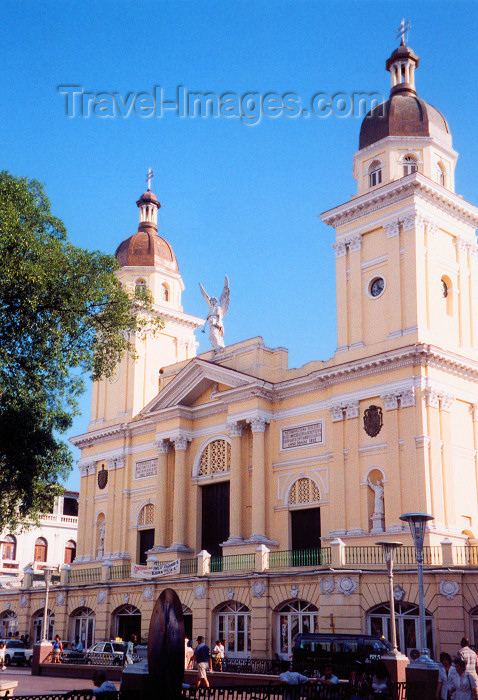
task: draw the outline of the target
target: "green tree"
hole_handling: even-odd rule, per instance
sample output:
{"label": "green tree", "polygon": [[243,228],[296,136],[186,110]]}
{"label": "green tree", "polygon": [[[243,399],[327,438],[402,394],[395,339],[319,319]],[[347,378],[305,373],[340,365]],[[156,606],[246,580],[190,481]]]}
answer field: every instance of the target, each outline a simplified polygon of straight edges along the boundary
{"label": "green tree", "polygon": [[77,399],[84,390],[84,376],[87,372],[94,380],[110,375],[125,352],[134,353],[132,340],[135,335],[158,331],[164,323],[153,313],[151,296],[148,291],[136,296],[121,288],[115,273],[119,265],[113,256],[88,251],[68,243],[64,224],[51,213],[50,203],[41,183],[13,176],[4,170],[0,175],[0,530],[34,520],[62,490],[58,484],[71,470],[72,458],[68,446],[57,437],[70,427],[77,408]]}

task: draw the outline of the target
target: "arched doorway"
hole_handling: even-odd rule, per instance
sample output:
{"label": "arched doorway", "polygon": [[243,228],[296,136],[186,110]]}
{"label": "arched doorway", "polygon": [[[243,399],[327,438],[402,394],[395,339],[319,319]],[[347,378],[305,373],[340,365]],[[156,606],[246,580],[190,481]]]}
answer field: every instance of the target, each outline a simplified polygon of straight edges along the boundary
{"label": "arched doorway", "polygon": [[8,610],[3,612],[0,616],[0,638],[4,639],[13,634],[17,631],[18,627],[18,619],[17,614],[10,610]]}
{"label": "arched doorway", "polygon": [[251,648],[251,614],[249,609],[244,605],[234,601],[222,604],[216,611],[216,639],[224,639],[226,642],[225,647],[226,651],[226,655],[237,658],[244,658],[250,656]]}
{"label": "arched doorway", "polygon": [[[405,602],[395,602],[395,610],[397,641],[397,645],[400,651],[408,656],[411,649],[418,648],[419,630],[419,609],[417,605]],[[373,635],[382,636],[390,641],[390,608],[388,603],[384,603],[371,609],[367,613],[367,625],[368,633]],[[430,651],[432,659],[435,653],[433,622],[433,615],[426,609],[427,646]]]}
{"label": "arched doorway", "polygon": [[200,481],[201,485],[201,549],[208,551],[213,556],[222,556],[221,544],[229,538],[230,526],[229,520],[230,514],[230,486],[227,478],[230,471],[231,447],[228,439],[215,439],[211,440],[204,446],[197,460],[193,471]]}
{"label": "arched doorway", "polygon": [[193,619],[193,615],[191,609],[184,605],[183,606],[183,617],[184,623],[185,637],[192,641]]}
{"label": "arched doorway", "polygon": [[304,633],[313,632],[318,630],[318,608],[314,605],[303,600],[295,600],[285,604],[277,610],[277,642],[276,646],[277,652],[284,659],[291,659],[293,645],[298,634]]}
{"label": "arched doorway", "polygon": [[[43,627],[44,609],[42,608],[33,613],[32,617],[33,635],[33,639],[34,643],[39,642],[43,639]],[[47,640],[52,641],[54,638],[54,630],[55,614],[48,608],[47,615]]]}
{"label": "arched doorway", "polygon": [[140,641],[141,635],[141,612],[139,609],[132,605],[125,604],[115,610],[112,615],[113,635],[114,638],[119,637],[126,641],[130,639],[131,635],[135,634]]}
{"label": "arched doorway", "polygon": [[96,616],[94,611],[87,607],[81,607],[74,610],[70,615],[70,621],[71,640],[74,641],[78,637],[81,641],[85,650],[92,646],[95,640],[95,620]]}

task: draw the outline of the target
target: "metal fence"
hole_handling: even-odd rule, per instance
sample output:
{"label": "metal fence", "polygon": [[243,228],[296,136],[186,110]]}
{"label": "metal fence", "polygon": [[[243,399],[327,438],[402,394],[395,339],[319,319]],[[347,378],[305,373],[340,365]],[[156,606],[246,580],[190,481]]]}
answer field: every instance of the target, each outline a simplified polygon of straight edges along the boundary
{"label": "metal fence", "polygon": [[73,569],[68,572],[68,584],[93,583],[101,581],[101,570],[100,566],[95,568],[83,569]]}
{"label": "metal fence", "polygon": [[320,548],[322,549],[300,550],[272,551],[269,554],[269,568],[280,568],[329,565],[331,560],[331,552],[330,548]]}
{"label": "metal fence", "polygon": [[226,571],[249,570],[253,570],[255,565],[255,556],[253,552],[252,554],[245,554],[211,557],[210,562],[210,573]]}

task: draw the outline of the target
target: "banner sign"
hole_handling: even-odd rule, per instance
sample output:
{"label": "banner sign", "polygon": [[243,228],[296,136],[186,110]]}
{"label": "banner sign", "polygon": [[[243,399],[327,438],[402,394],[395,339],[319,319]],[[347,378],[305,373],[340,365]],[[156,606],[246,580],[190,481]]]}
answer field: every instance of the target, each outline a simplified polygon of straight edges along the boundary
{"label": "banner sign", "polygon": [[131,566],[131,578],[148,579],[180,573],[180,559],[169,562],[148,566],[133,564]]}

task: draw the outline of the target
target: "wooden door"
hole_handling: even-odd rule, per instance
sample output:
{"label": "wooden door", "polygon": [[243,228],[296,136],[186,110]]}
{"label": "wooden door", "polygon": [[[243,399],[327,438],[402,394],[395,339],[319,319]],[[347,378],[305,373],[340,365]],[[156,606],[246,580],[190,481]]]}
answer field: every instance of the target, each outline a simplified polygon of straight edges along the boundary
{"label": "wooden door", "polygon": [[219,556],[223,553],[220,544],[228,539],[229,535],[229,482],[223,482],[202,487],[202,531],[201,548],[206,550],[213,556]]}

